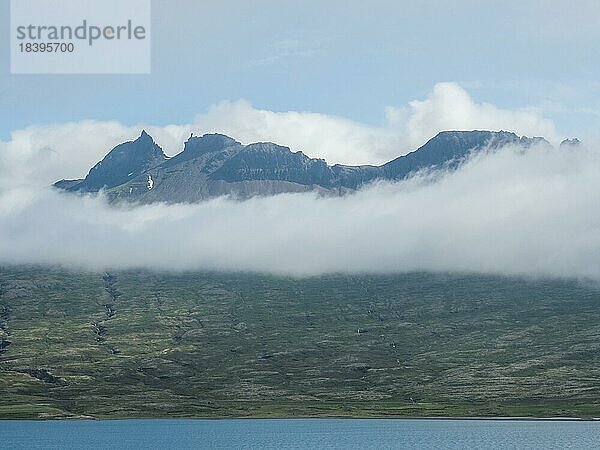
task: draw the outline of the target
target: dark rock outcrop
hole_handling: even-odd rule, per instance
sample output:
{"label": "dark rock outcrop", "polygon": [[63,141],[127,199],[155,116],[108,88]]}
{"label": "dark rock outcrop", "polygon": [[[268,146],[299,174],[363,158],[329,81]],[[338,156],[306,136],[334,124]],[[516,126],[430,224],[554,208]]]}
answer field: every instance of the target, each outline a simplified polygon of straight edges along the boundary
{"label": "dark rock outcrop", "polygon": [[46,369],[31,369],[27,369],[17,370],[15,371],[22,373],[27,374],[45,383],[56,384],[66,384],[66,382],[62,379],[49,373]]}
{"label": "dark rock outcrop", "polygon": [[89,192],[96,192],[102,189],[109,189],[127,182],[146,171],[163,163],[167,160],[162,150],[144,130],[136,140],[120,144],[114,148],[99,162],[92,168],[83,180],[61,180],[54,185],[70,191]]}

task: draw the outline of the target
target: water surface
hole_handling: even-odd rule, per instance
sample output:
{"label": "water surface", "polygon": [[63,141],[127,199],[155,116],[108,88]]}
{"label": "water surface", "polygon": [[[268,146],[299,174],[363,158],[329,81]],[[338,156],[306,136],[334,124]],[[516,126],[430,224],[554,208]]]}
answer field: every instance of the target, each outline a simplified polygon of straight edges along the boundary
{"label": "water surface", "polygon": [[107,448],[131,449],[196,448],[264,448],[271,449],[310,448],[336,449],[347,448],[374,449],[397,448],[499,448],[542,448],[546,449],[583,448],[598,448],[600,441],[600,422],[578,421],[451,420],[371,419],[322,419],[208,420],[143,420],[11,421],[0,421],[0,438],[2,448],[28,448],[94,449]]}

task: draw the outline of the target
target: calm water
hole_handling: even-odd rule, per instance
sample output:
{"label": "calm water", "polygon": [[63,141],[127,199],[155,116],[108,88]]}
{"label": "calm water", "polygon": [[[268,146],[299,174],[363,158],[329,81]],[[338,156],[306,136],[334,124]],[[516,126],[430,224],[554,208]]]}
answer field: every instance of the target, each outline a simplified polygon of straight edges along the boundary
{"label": "calm water", "polygon": [[378,448],[542,448],[600,448],[600,422],[471,420],[412,420],[390,419],[358,420],[330,419],[289,420],[144,420],[82,421],[0,421],[0,447],[7,449],[18,448],[81,448],[89,449],[112,448],[128,449],[143,448],[271,448],[275,449],[298,448]]}

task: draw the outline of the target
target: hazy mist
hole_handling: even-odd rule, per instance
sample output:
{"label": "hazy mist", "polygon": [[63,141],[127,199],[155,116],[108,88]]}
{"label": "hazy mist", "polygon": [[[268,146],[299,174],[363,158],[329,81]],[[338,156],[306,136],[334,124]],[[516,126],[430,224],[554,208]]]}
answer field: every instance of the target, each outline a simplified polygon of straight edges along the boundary
{"label": "hazy mist", "polygon": [[[475,156],[454,173],[423,174],[399,183],[379,183],[343,197],[320,197],[314,194],[289,194],[240,202],[222,198],[192,205],[111,206],[101,197],[83,197],[56,191],[49,186],[58,179],[81,177],[116,144],[135,137],[141,127],[127,127],[115,122],[87,121],[15,130],[9,142],[0,142],[0,264],[40,263],[59,264],[92,269],[142,267],[171,270],[226,269],[305,275],[339,272],[390,272],[426,270],[600,278],[600,158],[595,145],[576,148],[508,148]],[[510,111],[474,102],[461,87],[451,82],[436,85],[428,98],[399,109],[388,109],[386,125],[375,127],[314,113],[261,111],[244,102],[224,103],[199,116],[194,124],[147,128],[169,155],[178,152],[190,132],[223,131],[242,141],[270,140],[334,162],[380,162],[408,152],[442,129],[508,129],[558,140],[552,123],[531,111]]]}

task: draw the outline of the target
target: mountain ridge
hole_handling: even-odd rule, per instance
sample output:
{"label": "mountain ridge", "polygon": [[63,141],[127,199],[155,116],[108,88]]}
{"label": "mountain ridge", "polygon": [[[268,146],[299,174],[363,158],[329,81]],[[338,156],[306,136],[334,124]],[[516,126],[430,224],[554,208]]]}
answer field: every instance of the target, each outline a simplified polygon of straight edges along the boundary
{"label": "mountain ridge", "polygon": [[442,131],[415,150],[379,166],[369,165],[354,166],[338,164],[328,165],[324,159],[311,158],[300,151],[292,152],[290,148],[269,142],[260,142],[244,145],[231,137],[218,133],[211,133],[200,136],[191,135],[180,153],[169,158],[144,129],[137,139],[117,145],[80,180],[59,180],[54,187],[71,192],[88,193],[104,191],[111,201],[190,203],[225,195],[240,199],[290,192],[316,191],[325,194],[337,195],[355,190],[375,180],[401,180],[421,170],[454,169],[474,151],[499,148],[510,144],[528,147],[537,144],[551,145],[543,138],[520,136],[508,131]]}

